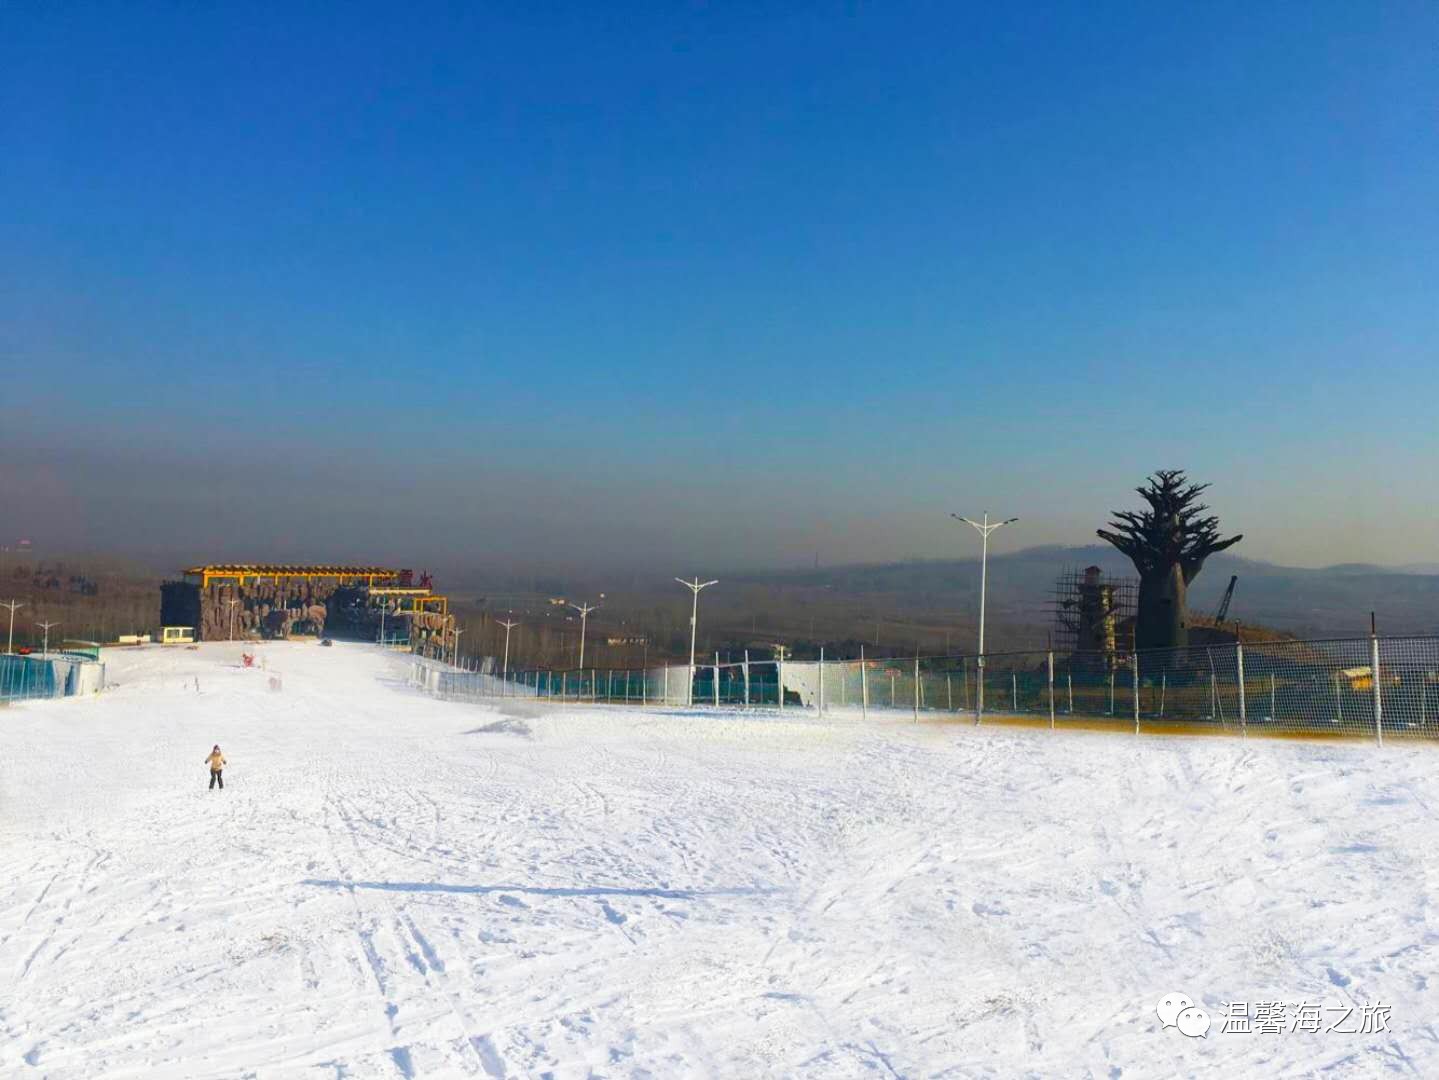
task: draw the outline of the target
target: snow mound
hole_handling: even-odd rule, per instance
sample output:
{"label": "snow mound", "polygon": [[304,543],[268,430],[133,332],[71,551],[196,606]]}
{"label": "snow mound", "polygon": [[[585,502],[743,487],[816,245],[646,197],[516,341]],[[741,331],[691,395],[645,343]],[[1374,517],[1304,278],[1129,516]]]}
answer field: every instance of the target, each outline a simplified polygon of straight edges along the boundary
{"label": "snow mound", "polygon": [[516,717],[506,717],[470,730],[466,734],[507,734],[516,735],[528,738],[532,735],[531,728],[524,721]]}

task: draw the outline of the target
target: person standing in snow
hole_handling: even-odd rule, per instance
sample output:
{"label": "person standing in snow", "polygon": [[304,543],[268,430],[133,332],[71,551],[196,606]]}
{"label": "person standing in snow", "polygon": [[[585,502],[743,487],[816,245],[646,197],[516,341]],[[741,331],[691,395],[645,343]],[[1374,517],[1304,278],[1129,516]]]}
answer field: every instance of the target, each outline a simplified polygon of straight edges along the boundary
{"label": "person standing in snow", "polygon": [[210,782],[209,787],[212,791],[217,785],[223,790],[222,768],[227,763],[218,744],[216,744],[206,759],[210,767]]}

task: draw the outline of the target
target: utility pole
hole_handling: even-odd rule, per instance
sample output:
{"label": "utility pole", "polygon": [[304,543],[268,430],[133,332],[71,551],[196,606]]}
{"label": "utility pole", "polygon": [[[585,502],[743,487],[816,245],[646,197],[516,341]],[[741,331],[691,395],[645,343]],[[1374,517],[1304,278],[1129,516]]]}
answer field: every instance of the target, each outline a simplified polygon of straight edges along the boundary
{"label": "utility pole", "polygon": [[44,631],[44,643],[42,649],[42,656],[48,656],[48,635],[51,628],[61,624],[57,621],[52,622],[36,622],[36,625],[42,627]]}
{"label": "utility pole", "polygon": [[[505,637],[503,667],[502,668],[502,679],[507,677],[508,669],[508,657],[510,637],[511,630],[519,625],[518,621],[507,621],[497,621],[497,624],[504,627],[506,631]],[[508,613],[512,615],[512,611]]]}
{"label": "utility pole", "polygon": [[977,667],[979,667],[976,704],[977,713],[982,716],[983,708],[985,654],[985,624],[987,581],[987,547],[990,534],[1003,526],[1016,522],[1019,518],[1013,518],[991,523],[986,510],[981,524],[956,514],[951,514],[952,517],[975,528],[982,535],[981,587]]}
{"label": "utility pole", "polygon": [[9,629],[6,654],[13,653],[13,628],[15,611],[20,607],[25,606],[24,602],[13,600],[6,602],[0,602],[0,606],[8,608],[10,612],[9,623]]}
{"label": "utility pole", "polygon": [[582,621],[582,627],[578,666],[582,672],[584,666],[584,660],[587,620],[587,615],[597,609],[597,606],[569,604],[569,606],[581,613]]}
{"label": "utility pole", "polygon": [[692,616],[690,621],[691,627],[691,643],[689,667],[689,688],[687,696],[687,702],[689,706],[693,706],[693,692],[697,627],[697,611],[698,595],[702,589],[718,583],[717,579],[701,583],[696,575],[693,582],[683,580],[676,577],[677,582],[692,590],[693,596]]}

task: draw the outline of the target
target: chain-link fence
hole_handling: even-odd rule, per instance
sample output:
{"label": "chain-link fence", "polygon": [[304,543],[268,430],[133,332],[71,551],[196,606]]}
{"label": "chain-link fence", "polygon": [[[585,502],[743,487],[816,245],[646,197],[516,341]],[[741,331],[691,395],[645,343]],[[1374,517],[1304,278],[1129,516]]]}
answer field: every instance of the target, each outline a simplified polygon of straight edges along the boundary
{"label": "chain-link fence", "polygon": [[610,705],[792,708],[835,714],[934,716],[947,714],[978,722],[1022,722],[1153,731],[1387,738],[1439,738],[1439,637],[1233,643],[1129,654],[1026,652],[976,656],[743,661],[642,669],[496,670],[492,660],[476,660],[471,671],[416,659],[414,681],[442,698],[476,700],[503,696]]}

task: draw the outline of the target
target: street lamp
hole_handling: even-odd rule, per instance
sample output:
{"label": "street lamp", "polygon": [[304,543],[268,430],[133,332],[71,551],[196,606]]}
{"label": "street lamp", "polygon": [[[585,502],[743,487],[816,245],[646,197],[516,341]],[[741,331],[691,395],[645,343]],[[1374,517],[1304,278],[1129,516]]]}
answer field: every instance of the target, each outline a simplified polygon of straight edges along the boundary
{"label": "street lamp", "polygon": [[510,637],[511,630],[519,625],[518,621],[507,620],[505,621],[497,621],[498,625],[503,626],[506,630],[504,649],[504,655],[502,669],[502,679],[507,678],[508,668],[508,657]]}
{"label": "street lamp", "polygon": [[224,602],[229,606],[231,615],[230,624],[229,640],[234,640],[235,620],[235,607],[241,602],[237,599],[229,599]]}
{"label": "street lamp", "polygon": [[589,613],[597,610],[597,606],[569,604],[569,606],[580,612],[582,619],[582,627],[578,666],[582,673],[584,666],[584,659],[587,617]]}
{"label": "street lamp", "polygon": [[24,602],[20,602],[12,599],[11,601],[0,603],[0,606],[6,607],[10,610],[9,627],[9,631],[7,643],[7,653],[13,653],[13,628],[15,611],[20,607],[25,606]]}
{"label": "street lamp", "polygon": [[456,623],[453,631],[455,640],[452,666],[459,667],[460,656],[459,649],[459,639],[464,630]]}
{"label": "street lamp", "polygon": [[42,627],[44,631],[44,642],[42,648],[42,656],[48,657],[48,635],[51,628],[61,624],[57,621],[49,622],[39,622],[37,621],[35,625]]}
{"label": "street lamp", "polygon": [[987,580],[987,547],[990,534],[1003,526],[1016,522],[1018,517],[991,523],[986,510],[981,524],[956,514],[951,514],[952,517],[973,527],[979,532],[982,538],[981,587],[978,651],[977,664],[978,672],[976,704],[977,716],[983,713],[985,650],[985,619]]}
{"label": "street lamp", "polygon": [[677,582],[692,590],[693,594],[693,604],[691,621],[691,643],[689,669],[689,688],[687,696],[687,704],[692,707],[693,703],[693,696],[697,623],[697,605],[699,592],[704,588],[718,583],[717,579],[701,583],[697,576],[693,582],[675,578]]}

